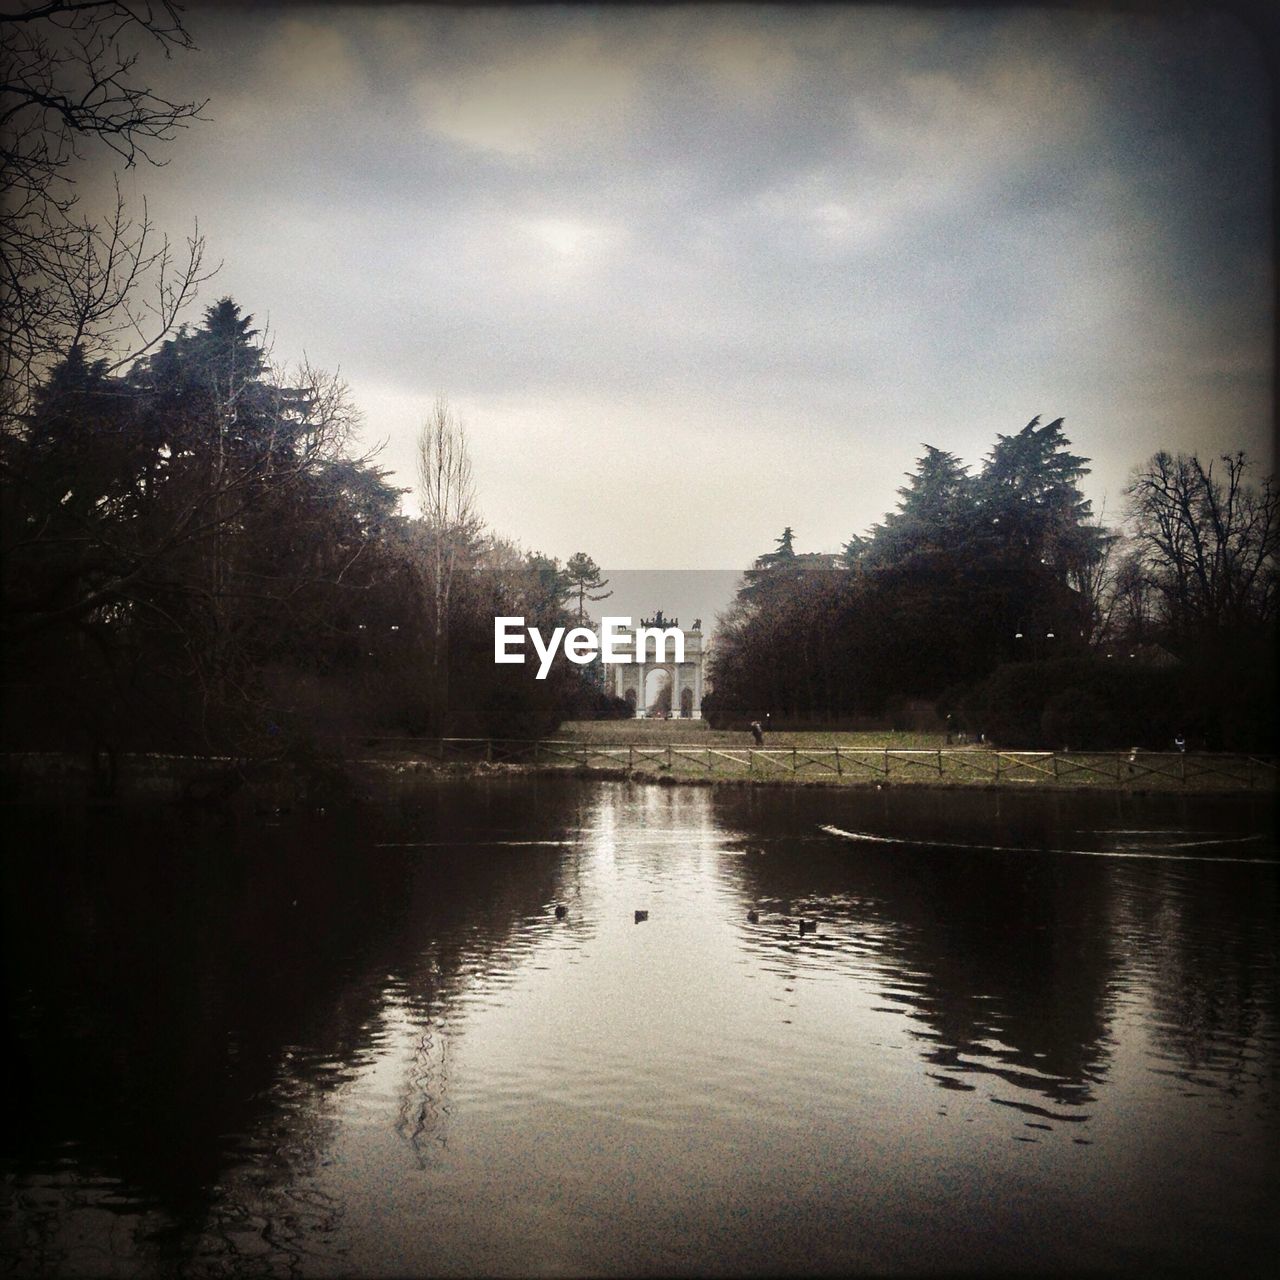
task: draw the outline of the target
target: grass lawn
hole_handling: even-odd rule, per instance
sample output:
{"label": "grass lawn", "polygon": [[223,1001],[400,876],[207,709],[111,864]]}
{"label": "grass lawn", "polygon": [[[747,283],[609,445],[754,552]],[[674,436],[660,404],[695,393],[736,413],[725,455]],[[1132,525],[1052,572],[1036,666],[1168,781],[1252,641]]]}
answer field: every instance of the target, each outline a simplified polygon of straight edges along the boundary
{"label": "grass lawn", "polygon": [[741,778],[842,783],[980,784],[1158,789],[1233,790],[1276,787],[1276,765],[1241,755],[1208,755],[1141,752],[1131,760],[1127,751],[1057,753],[1005,752],[978,745],[946,744],[945,734],[900,732],[769,732],[762,751],[755,751],[750,732],[713,731],[700,721],[623,720],[566,722],[547,743],[544,763],[595,767],[623,766],[643,774],[705,780]]}
{"label": "grass lawn", "polygon": [[863,785],[904,784],[1107,788],[1116,790],[1273,791],[1277,788],[1277,761],[1233,753],[1131,753],[1121,750],[1086,752],[1019,752],[957,742],[948,747],[943,733],[891,731],[845,732],[767,732],[762,750],[757,750],[750,732],[713,730],[700,720],[569,721],[543,741],[398,739],[378,741],[392,758],[438,759],[448,763],[572,769],[605,769],[670,780],[810,782]]}
{"label": "grass lawn", "polygon": [[[550,738],[554,740],[582,742],[597,744],[749,747],[755,745],[748,731],[711,730],[702,720],[631,720],[565,722]],[[765,748],[807,747],[876,750],[935,750],[946,745],[944,733],[876,732],[771,732],[766,735]]]}

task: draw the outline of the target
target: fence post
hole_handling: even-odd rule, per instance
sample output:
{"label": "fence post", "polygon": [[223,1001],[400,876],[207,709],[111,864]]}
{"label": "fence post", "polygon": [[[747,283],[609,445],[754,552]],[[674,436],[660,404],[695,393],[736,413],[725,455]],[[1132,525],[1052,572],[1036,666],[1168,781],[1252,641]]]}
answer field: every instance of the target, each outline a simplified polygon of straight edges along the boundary
{"label": "fence post", "polygon": [[939,747],[937,754],[939,778],[943,777],[943,756],[942,749]]}
{"label": "fence post", "polygon": [[628,766],[629,770],[634,770],[634,744],[630,744],[628,747]]}
{"label": "fence post", "polygon": [[995,780],[998,784],[1000,780],[1001,772],[1001,756],[998,750],[995,754]]}
{"label": "fence post", "polygon": [[798,771],[797,756],[797,750],[793,745],[793,759],[792,763],[793,769],[793,775]]}
{"label": "fence post", "polygon": [[672,746],[669,744],[667,748],[667,765],[669,772],[672,768]]}
{"label": "fence post", "polygon": [[836,769],[838,777],[842,775],[839,746],[837,745],[835,748]]}
{"label": "fence post", "polygon": [[1058,756],[1056,752],[1054,752],[1051,757],[1052,763],[1053,776],[1056,782],[1059,778],[1059,767]]}
{"label": "fence post", "polygon": [[886,747],[884,751],[884,775],[887,782],[889,775],[889,751]]}

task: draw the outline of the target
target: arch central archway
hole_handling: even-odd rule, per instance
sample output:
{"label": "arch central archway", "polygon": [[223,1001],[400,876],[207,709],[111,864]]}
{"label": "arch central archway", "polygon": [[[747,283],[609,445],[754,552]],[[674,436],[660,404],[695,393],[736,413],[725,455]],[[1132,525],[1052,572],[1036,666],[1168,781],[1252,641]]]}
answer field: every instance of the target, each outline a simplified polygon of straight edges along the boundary
{"label": "arch central archway", "polygon": [[672,692],[674,685],[674,673],[670,667],[655,667],[649,669],[645,677],[644,686],[644,706],[646,716],[662,715],[671,718],[673,703]]}

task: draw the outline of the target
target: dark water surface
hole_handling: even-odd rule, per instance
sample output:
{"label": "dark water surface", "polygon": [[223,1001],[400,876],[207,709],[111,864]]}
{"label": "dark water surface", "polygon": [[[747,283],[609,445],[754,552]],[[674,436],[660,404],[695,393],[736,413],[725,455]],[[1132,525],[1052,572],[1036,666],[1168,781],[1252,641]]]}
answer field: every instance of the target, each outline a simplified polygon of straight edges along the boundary
{"label": "dark water surface", "polygon": [[577,1274],[1175,1269],[1261,1273],[1280,1243],[1276,1195],[1280,1142],[1276,847],[1270,806],[1260,800],[906,791],[718,790],[528,779],[424,786],[358,815],[223,819],[193,814],[9,810],[3,867],[9,1092],[1,1162],[0,1257],[8,1274]]}

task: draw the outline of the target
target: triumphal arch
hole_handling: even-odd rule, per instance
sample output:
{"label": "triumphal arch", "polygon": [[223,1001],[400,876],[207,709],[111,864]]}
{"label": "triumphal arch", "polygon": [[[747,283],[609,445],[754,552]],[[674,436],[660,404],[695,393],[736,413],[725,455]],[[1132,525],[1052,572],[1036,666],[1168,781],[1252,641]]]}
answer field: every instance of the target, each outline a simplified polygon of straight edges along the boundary
{"label": "triumphal arch", "polygon": [[[637,719],[660,713],[659,704],[667,703],[669,718],[700,718],[704,683],[704,647],[700,618],[688,629],[680,628],[678,619],[666,619],[660,609],[653,618],[641,619],[639,628],[662,631],[679,630],[683,638],[683,661],[674,661],[674,637],[670,636],[659,652],[651,637],[643,654],[636,655],[637,628],[619,630],[615,653],[630,655],[631,662],[613,662],[606,665],[606,687],[609,692],[633,704]],[[671,689],[669,702],[662,696],[667,686]]]}

